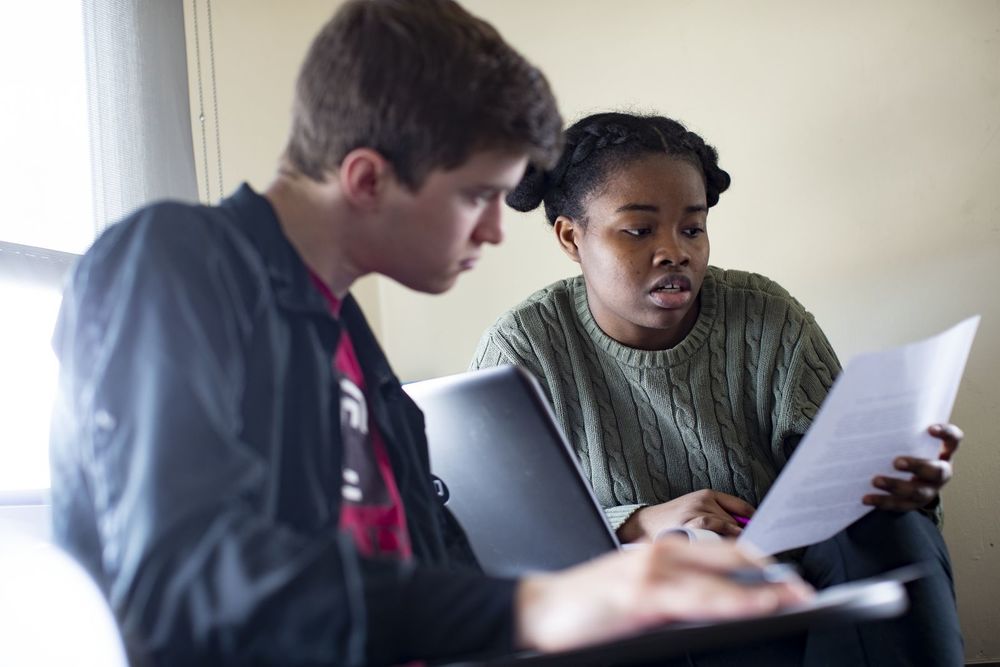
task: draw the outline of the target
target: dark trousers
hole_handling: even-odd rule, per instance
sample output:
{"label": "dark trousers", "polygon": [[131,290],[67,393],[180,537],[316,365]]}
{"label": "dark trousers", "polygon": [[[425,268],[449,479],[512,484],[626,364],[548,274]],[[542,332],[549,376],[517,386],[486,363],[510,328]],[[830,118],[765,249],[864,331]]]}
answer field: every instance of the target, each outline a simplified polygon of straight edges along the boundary
{"label": "dark trousers", "polygon": [[899,665],[957,667],[964,664],[963,645],[955,599],[952,572],[947,548],[939,530],[929,518],[917,512],[897,513],[874,511],[831,539],[808,548],[801,561],[804,576],[818,588],[868,577],[915,562],[926,563],[930,574],[907,585],[910,607],[906,614],[896,619],[818,630],[809,633],[806,641],[804,666],[844,665]]}
{"label": "dark trousers", "polygon": [[811,631],[802,635],[719,651],[697,654],[667,663],[672,667],[770,666],[801,665],[808,667],[924,667],[958,667],[963,665],[963,643],[958,620],[950,562],[946,545],[938,529],[929,518],[917,512],[896,513],[873,511],[834,537],[805,549],[798,560],[805,578],[819,589],[838,584],[879,575],[895,568],[918,562],[926,563],[929,575],[906,585],[911,606],[905,615],[892,620],[836,625]]}

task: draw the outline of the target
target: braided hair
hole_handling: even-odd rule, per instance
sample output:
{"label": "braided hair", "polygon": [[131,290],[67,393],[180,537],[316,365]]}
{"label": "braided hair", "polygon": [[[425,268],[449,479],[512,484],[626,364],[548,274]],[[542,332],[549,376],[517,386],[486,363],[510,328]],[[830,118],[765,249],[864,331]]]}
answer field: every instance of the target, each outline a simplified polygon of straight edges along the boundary
{"label": "braided hair", "polygon": [[615,112],[590,115],[578,121],[566,130],[563,151],[556,165],[550,171],[530,165],[522,180],[506,197],[507,204],[518,211],[531,211],[543,202],[547,221],[552,225],[560,215],[585,223],[585,199],[615,173],[632,162],[651,154],[662,153],[687,161],[703,173],[706,187],[707,206],[714,206],[731,182],[729,174],[718,166],[718,152],[698,135],[689,131],[679,122],[662,116],[646,116]]}

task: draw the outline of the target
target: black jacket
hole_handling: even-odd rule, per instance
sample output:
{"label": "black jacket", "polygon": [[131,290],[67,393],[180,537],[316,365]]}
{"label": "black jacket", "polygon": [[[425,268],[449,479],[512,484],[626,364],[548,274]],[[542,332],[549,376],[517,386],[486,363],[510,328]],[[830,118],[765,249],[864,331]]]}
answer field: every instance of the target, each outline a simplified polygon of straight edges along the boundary
{"label": "black jacket", "polygon": [[[333,319],[267,201],[245,186],[216,208],[163,202],[143,209],[106,231],[79,263],[66,290],[54,343],[62,367],[51,445],[54,535],[91,573],[110,601],[132,655],[157,664],[375,664],[511,647],[513,582],[489,578],[459,563],[474,562],[463,535],[433,494],[421,413],[402,390],[352,297],[346,298],[340,320]],[[411,565],[359,558],[350,539],[338,532],[341,468],[339,392],[331,364],[341,327],[349,329],[369,388],[369,405],[387,444],[405,508],[415,559]]]}

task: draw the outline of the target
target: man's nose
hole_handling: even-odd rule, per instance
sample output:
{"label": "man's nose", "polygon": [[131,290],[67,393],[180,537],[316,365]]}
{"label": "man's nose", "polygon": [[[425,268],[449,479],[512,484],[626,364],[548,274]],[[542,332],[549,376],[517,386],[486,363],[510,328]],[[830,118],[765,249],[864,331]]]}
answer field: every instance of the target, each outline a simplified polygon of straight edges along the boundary
{"label": "man's nose", "polygon": [[498,197],[490,201],[490,202],[484,210],[477,225],[474,236],[475,240],[480,243],[499,244],[503,241],[504,235],[502,223],[502,199]]}

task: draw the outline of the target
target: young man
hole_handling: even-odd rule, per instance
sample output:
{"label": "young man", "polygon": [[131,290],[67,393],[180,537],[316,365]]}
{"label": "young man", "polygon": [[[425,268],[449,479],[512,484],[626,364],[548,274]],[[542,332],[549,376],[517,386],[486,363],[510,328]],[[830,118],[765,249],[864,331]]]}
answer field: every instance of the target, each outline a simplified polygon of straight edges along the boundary
{"label": "young man", "polygon": [[83,563],[109,598],[133,658],[163,664],[381,664],[518,648],[559,649],[620,635],[667,619],[725,617],[769,610],[807,595],[797,583],[748,587],[729,582],[726,571],[755,564],[729,546],[705,549],[670,542],[637,552],[613,555],[566,572],[511,581],[482,575],[461,532],[432,492],[421,414],[402,391],[348,289],[359,276],[378,272],[422,292],[441,293],[474,264],[482,244],[501,242],[500,208],[503,195],[518,182],[528,161],[549,164],[558,153],[560,119],[545,79],[491,29],[449,0],[371,0],[347,2],[315,40],[299,76],[291,137],[277,177],[262,196],[245,185],[215,208],[163,202],[139,211],[104,234],[78,265],[66,294],[55,341],[62,367],[52,440],[54,530],[58,541]]}

